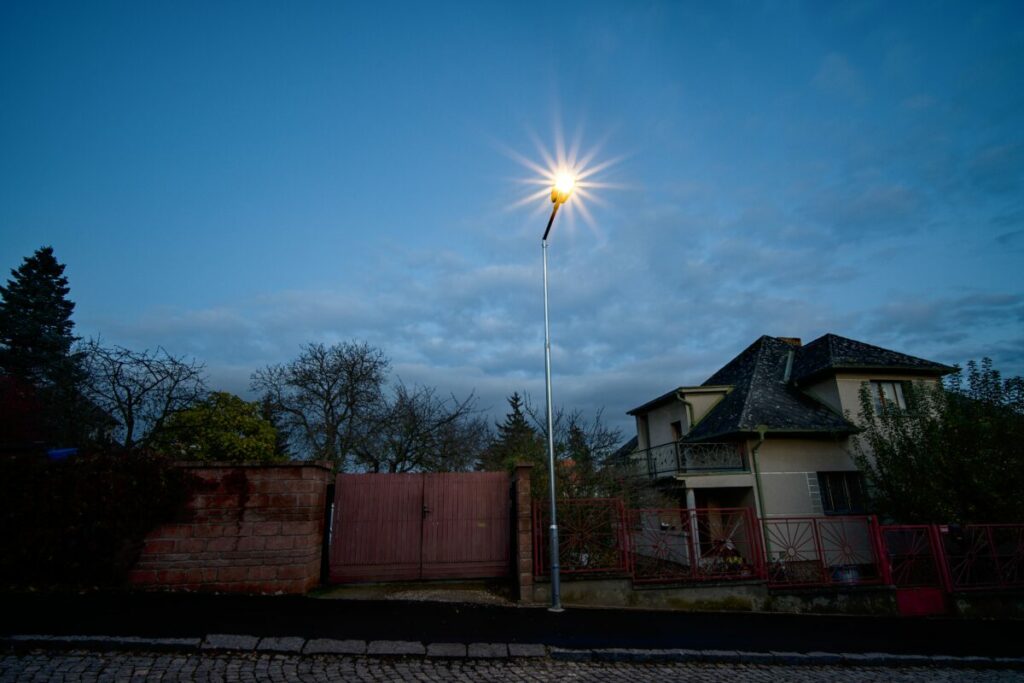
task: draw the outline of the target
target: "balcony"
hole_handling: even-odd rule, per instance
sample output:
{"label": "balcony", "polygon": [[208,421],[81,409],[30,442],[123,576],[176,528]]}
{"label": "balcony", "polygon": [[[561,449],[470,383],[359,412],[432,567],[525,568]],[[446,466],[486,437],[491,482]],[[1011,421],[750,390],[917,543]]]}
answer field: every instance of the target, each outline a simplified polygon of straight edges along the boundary
{"label": "balcony", "polygon": [[637,476],[644,476],[654,479],[686,474],[736,473],[749,472],[744,455],[742,443],[687,443],[679,441],[666,443],[646,449],[634,451],[630,456]]}

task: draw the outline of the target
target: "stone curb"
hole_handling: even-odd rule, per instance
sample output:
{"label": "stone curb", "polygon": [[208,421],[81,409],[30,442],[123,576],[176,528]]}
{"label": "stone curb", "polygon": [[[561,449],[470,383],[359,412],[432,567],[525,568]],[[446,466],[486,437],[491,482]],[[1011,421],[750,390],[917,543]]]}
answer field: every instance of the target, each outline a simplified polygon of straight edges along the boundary
{"label": "stone curb", "polygon": [[1003,657],[906,655],[885,653],[777,652],[758,652],[715,650],[664,649],[658,650],[613,648],[597,649],[575,649],[551,647],[549,651],[551,659],[576,662],[587,661],[623,662],[692,662],[777,665],[836,666],[932,667],[955,668],[1001,668],[1024,669],[1024,658]]}
{"label": "stone curb", "polygon": [[7,648],[20,649],[41,647],[59,649],[143,650],[166,652],[188,652],[199,651],[203,639],[197,638],[152,638],[128,636],[106,636],[82,635],[60,636],[28,634],[26,635],[14,635],[0,638],[0,642]]}
{"label": "stone curb", "polygon": [[989,669],[1024,669],[1024,657],[934,656],[884,653],[786,652],[777,651],[761,652],[723,650],[610,648],[578,649],[535,644],[497,643],[425,643],[413,641],[378,641],[260,637],[234,634],[210,634],[203,638],[158,638],[88,635],[59,636],[35,634],[21,634],[0,637],[0,645],[6,649],[21,650],[35,648],[121,650],[173,652],[249,652],[273,654],[403,657],[500,659],[549,657],[554,660],[580,662],[587,661],[641,663],[689,662],[751,664],[768,665],[926,667]]}

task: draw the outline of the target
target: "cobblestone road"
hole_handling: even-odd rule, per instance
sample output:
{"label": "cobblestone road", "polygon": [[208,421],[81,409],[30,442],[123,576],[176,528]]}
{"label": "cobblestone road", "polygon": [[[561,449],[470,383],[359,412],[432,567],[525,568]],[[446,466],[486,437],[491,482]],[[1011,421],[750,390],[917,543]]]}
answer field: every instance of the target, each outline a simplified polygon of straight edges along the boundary
{"label": "cobblestone road", "polygon": [[991,669],[887,668],[734,665],[683,663],[664,664],[578,663],[544,659],[502,660],[381,659],[368,657],[201,654],[197,655],[36,651],[0,657],[0,679],[3,683],[29,681],[190,681],[529,681],[576,681],[727,681],[731,683],[782,681],[859,681],[917,682],[922,681],[1024,681],[1024,671]]}

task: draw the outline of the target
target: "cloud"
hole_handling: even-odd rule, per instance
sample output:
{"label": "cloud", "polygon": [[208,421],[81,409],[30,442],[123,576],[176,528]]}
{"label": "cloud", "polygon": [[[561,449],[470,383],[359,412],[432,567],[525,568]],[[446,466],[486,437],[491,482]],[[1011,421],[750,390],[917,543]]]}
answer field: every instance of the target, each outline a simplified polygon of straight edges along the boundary
{"label": "cloud", "polygon": [[916,190],[903,183],[852,184],[836,186],[815,194],[804,210],[807,217],[819,225],[826,226],[837,241],[844,242],[859,240],[873,233],[886,232],[896,229],[905,235],[918,229],[921,221],[915,220],[922,206],[921,198]]}
{"label": "cloud", "polygon": [[[973,292],[957,296],[922,296],[918,293],[893,294],[889,302],[865,314],[866,323],[863,327],[866,337],[880,343],[897,343],[916,351],[907,351],[915,355],[937,354],[937,359],[950,363],[964,362],[967,358],[993,354],[992,349],[1004,346],[1008,340],[1019,337],[1019,331],[1024,320],[1024,296],[1015,293]],[[1015,375],[1024,371],[1021,365],[1024,355],[1023,351],[1013,358],[1011,366],[1006,369]],[[964,349],[970,349],[968,357],[963,358]],[[983,329],[986,335],[984,340],[978,335]]]}

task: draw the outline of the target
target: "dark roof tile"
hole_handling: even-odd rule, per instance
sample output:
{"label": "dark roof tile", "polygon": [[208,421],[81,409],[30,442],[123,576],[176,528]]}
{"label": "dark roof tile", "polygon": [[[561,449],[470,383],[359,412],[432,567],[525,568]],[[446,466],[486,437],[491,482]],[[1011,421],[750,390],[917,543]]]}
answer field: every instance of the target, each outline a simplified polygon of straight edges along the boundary
{"label": "dark roof tile", "polygon": [[790,352],[797,353],[793,345],[776,337],[762,336],[707,380],[704,385],[732,385],[734,389],[706,415],[687,435],[686,440],[691,441],[709,440],[739,433],[754,433],[763,425],[770,431],[846,434],[856,432],[856,427],[831,409],[795,388],[784,378]]}
{"label": "dark roof tile", "polygon": [[831,371],[840,370],[887,370],[936,375],[942,375],[950,372],[954,369],[942,364],[875,346],[833,334],[826,334],[802,347],[797,351],[792,374],[792,379],[799,384]]}

